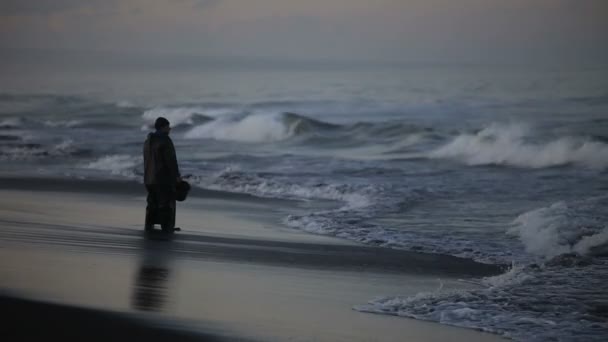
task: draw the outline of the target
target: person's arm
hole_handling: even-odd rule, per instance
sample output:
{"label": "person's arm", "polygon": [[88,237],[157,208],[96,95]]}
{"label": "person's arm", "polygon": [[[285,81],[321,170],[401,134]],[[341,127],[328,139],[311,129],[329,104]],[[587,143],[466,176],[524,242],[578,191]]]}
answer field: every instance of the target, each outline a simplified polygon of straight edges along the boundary
{"label": "person's arm", "polygon": [[150,151],[150,138],[148,137],[145,141],[143,145],[143,154],[144,170],[143,168],[144,174],[144,183],[147,184],[154,182],[154,177],[152,172],[150,170],[154,167],[150,165],[149,164],[153,162],[153,158],[151,158]]}
{"label": "person's arm", "polygon": [[165,147],[164,152],[164,160],[167,166],[170,171],[172,177],[177,181],[181,178],[179,168],[177,161],[175,147],[170,139]]}

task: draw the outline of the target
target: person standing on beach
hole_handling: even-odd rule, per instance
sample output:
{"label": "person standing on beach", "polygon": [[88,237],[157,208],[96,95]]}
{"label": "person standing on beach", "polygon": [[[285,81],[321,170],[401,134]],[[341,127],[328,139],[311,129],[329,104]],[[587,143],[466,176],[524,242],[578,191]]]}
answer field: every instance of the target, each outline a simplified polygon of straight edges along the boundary
{"label": "person standing on beach", "polygon": [[169,233],[173,232],[175,227],[176,205],[176,187],[177,183],[181,182],[181,178],[177,161],[175,148],[169,135],[171,128],[169,121],[163,117],[159,117],[154,121],[155,132],[149,133],[143,147],[144,169],[144,183],[148,192],[145,222],[145,230],[149,231],[153,230],[154,223],[160,223],[163,231]]}

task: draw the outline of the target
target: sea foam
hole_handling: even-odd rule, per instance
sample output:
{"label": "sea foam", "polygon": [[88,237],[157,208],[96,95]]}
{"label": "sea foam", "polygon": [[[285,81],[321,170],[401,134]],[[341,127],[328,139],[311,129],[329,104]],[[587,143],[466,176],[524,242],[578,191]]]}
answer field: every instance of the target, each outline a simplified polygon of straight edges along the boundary
{"label": "sea foam", "polygon": [[508,272],[499,276],[486,278],[481,281],[483,288],[468,290],[452,290],[421,293],[414,296],[385,296],[370,301],[366,304],[355,306],[355,310],[372,313],[392,315],[436,322],[444,324],[475,329],[501,335],[519,341],[604,341],[608,333],[608,326],[605,322],[603,310],[607,297],[605,291],[600,291],[607,278],[597,275],[605,275],[608,270],[608,263],[589,264],[579,259],[570,267],[554,266],[537,266],[515,267]]}
{"label": "sea foam", "polygon": [[432,151],[427,155],[431,158],[452,159],[461,161],[469,165],[505,165],[526,168],[540,168],[574,164],[597,169],[603,169],[608,167],[608,144],[596,141],[571,137],[564,137],[541,143],[529,141],[534,135],[527,126],[515,124],[493,124],[474,134],[461,134],[447,144]]}
{"label": "sea foam", "polygon": [[528,252],[544,258],[551,258],[561,254],[574,252],[582,255],[589,254],[594,254],[596,250],[604,250],[608,243],[608,217],[598,217],[597,213],[600,209],[608,206],[608,197],[604,196],[569,202],[561,201],[548,206],[529,211],[518,216],[513,222],[513,226],[508,232],[512,235],[518,236]]}
{"label": "sea foam", "polygon": [[142,163],[141,158],[134,157],[130,155],[108,155],[99,158],[96,160],[84,165],[84,168],[103,171],[110,171],[114,175],[119,175],[131,178],[135,176],[133,169],[138,165]]}
{"label": "sea foam", "polygon": [[31,137],[24,137],[25,142],[8,143],[0,145],[0,159],[15,160],[35,160],[45,158],[50,158],[65,157],[79,154],[83,154],[87,151],[77,147],[73,140],[69,139],[64,140],[60,143],[48,145],[32,142],[27,142]]}
{"label": "sea foam", "polygon": [[605,305],[608,301],[607,293],[601,290],[608,279],[608,259],[596,256],[600,247],[608,245],[607,217],[596,214],[608,205],[608,195],[573,201],[562,201],[521,214],[515,220],[509,233],[519,237],[527,251],[538,257],[537,262],[515,264],[507,273],[482,279],[478,284],[481,288],[466,290],[437,291],[409,296],[384,296],[354,307],[357,311],[399,316],[476,329],[501,335],[519,341],[604,341],[608,333],[608,326],[605,319]]}
{"label": "sea foam", "polygon": [[235,166],[229,166],[209,177],[200,177],[192,176],[191,181],[197,186],[210,189],[234,192],[239,193],[244,193],[261,197],[294,199],[305,200],[318,199],[338,201],[344,204],[339,208],[342,210],[357,208],[363,208],[371,204],[371,200],[368,194],[370,187],[361,188],[345,184],[323,184],[311,182],[313,184],[298,184],[279,179],[267,178],[261,175],[241,171],[239,167]]}

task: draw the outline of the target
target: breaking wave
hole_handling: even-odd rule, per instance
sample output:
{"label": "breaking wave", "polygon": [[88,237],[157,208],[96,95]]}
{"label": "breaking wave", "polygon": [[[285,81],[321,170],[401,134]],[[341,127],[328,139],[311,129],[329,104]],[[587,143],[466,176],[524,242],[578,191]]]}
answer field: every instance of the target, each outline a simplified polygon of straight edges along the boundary
{"label": "breaking wave", "polygon": [[0,159],[11,160],[36,160],[41,158],[45,158],[77,156],[85,156],[90,154],[90,150],[77,147],[75,143],[72,140],[68,139],[56,144],[47,145],[39,143],[29,142],[23,142],[18,139],[10,139],[8,143],[0,144]]}
{"label": "breaking wave", "polygon": [[63,120],[57,121],[47,120],[43,122],[45,126],[50,127],[74,128],[80,126],[82,126],[84,122],[81,120],[69,120],[61,121]]}
{"label": "breaking wave", "polygon": [[546,142],[533,142],[529,129],[521,125],[509,125],[493,124],[474,134],[461,134],[447,144],[432,151],[427,155],[431,158],[454,159],[470,165],[503,165],[527,168],[541,168],[575,164],[591,168],[603,169],[608,167],[608,144],[587,139],[579,139],[571,137],[565,137]]}
{"label": "breaking wave", "polygon": [[118,120],[104,120],[103,118],[89,119],[77,119],[65,120],[57,119],[53,120],[49,119],[32,119],[20,117],[10,118],[0,121],[0,129],[5,130],[35,130],[51,128],[64,128],[75,129],[82,128],[101,129],[128,128],[132,128],[133,124],[128,122],[128,120],[121,122]]}
{"label": "breaking wave", "polygon": [[24,120],[22,118],[10,117],[12,118],[7,118],[0,121],[0,129],[15,129],[20,128],[24,125]]}
{"label": "breaking wave", "polygon": [[558,202],[546,207],[533,210],[522,214],[515,219],[512,227],[508,233],[519,237],[529,253],[540,257],[549,258],[568,253],[577,253],[583,255],[608,253],[608,218],[593,214],[604,208],[608,208],[608,197],[599,197],[569,203],[564,201]]}
{"label": "breaking wave", "polygon": [[269,142],[282,141],[301,134],[312,132],[318,130],[326,130],[340,127],[336,125],[312,119],[307,117],[292,113],[263,113],[259,114],[253,114],[242,117],[222,117],[207,123],[197,126],[185,134],[186,139],[196,139],[205,138],[219,140],[225,140],[243,142],[254,142],[258,143]]}
{"label": "breaking wave", "polygon": [[152,128],[157,117],[166,117],[173,127],[184,126],[190,126],[196,123],[212,120],[208,113],[201,107],[178,107],[174,108],[166,107],[156,107],[143,112],[142,117],[145,123],[141,130]]}

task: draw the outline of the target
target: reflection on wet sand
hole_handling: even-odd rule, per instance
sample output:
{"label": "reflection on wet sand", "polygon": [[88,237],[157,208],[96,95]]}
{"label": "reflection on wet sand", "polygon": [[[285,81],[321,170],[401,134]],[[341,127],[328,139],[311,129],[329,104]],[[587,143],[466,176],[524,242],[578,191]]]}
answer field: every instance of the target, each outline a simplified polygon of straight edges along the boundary
{"label": "reflection on wet sand", "polygon": [[156,240],[152,239],[148,236],[142,240],[142,259],[139,266],[133,287],[132,302],[132,308],[136,310],[145,311],[163,311],[168,301],[169,285],[171,271],[169,266],[171,261],[171,240]]}

